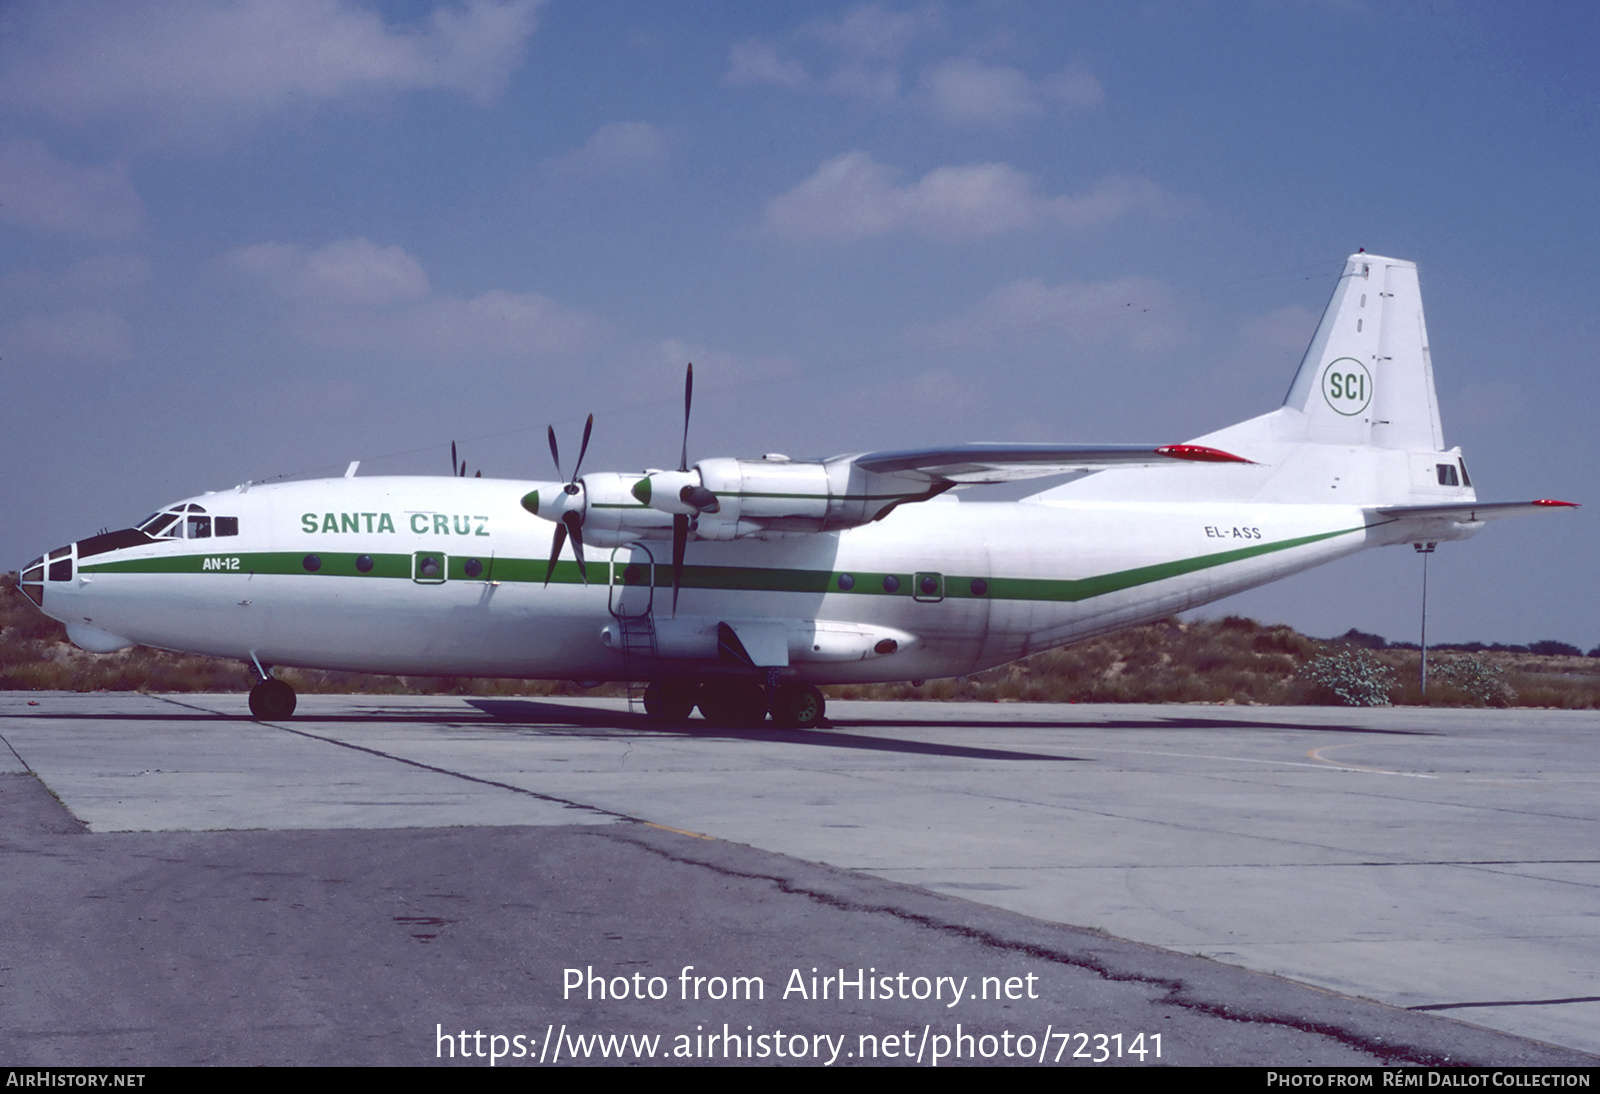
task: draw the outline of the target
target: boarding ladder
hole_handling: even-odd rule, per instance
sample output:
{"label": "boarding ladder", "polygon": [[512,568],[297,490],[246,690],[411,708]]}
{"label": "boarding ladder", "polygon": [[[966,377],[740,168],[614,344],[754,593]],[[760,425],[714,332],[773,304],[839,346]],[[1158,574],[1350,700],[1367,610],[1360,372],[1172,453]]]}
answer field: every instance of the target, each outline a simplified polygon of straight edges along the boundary
{"label": "boarding ladder", "polygon": [[611,559],[609,610],[616,622],[623,659],[623,677],[627,682],[630,713],[645,713],[644,692],[658,674],[659,650],[653,612],[654,575],[655,564],[650,551],[643,544],[634,543],[613,550]]}

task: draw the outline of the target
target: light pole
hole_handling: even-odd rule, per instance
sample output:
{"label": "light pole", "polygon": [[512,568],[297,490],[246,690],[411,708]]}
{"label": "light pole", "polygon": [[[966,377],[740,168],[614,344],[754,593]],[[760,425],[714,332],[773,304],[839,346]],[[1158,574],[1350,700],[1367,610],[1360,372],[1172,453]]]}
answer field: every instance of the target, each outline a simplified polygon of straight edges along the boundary
{"label": "light pole", "polygon": [[1415,551],[1423,556],[1422,604],[1420,646],[1421,650],[1420,671],[1420,689],[1422,697],[1426,699],[1427,671],[1426,621],[1427,584],[1428,558],[1436,549],[1436,542],[1418,542],[1413,544]]}

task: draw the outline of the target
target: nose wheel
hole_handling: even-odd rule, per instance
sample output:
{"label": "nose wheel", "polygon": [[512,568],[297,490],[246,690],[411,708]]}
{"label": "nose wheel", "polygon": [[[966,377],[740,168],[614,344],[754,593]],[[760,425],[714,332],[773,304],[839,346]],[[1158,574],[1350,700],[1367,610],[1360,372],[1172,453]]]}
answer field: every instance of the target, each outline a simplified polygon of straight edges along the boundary
{"label": "nose wheel", "polygon": [[261,720],[283,720],[291,717],[296,708],[297,698],[294,689],[282,680],[269,678],[255,685],[250,692],[249,703],[252,714]]}

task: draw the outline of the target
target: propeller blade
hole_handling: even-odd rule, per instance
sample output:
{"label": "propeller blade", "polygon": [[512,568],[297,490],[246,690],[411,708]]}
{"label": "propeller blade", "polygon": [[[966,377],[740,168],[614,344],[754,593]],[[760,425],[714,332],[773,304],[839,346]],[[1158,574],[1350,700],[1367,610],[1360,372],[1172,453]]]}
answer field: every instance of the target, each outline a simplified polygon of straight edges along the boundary
{"label": "propeller blade", "polygon": [[458,464],[456,442],[452,439],[451,448],[451,454],[452,474],[456,473],[458,469]]}
{"label": "propeller blade", "polygon": [[576,482],[591,436],[593,424],[593,417],[591,413],[587,419],[581,443],[579,456],[574,468],[572,481]]}
{"label": "propeller blade", "polygon": [[685,389],[684,436],[679,471],[684,472],[688,471],[687,460],[687,445],[692,397],[693,376],[692,363],[687,366]]}
{"label": "propeller blade", "polygon": [[570,533],[575,557],[585,584],[587,584],[587,577],[586,566],[583,551],[582,528],[582,518],[576,511],[568,510],[562,514],[562,528]]}
{"label": "propeller blade", "polygon": [[557,442],[555,433],[552,424],[549,428],[548,435],[550,449],[558,474],[558,478],[564,478],[561,468]]}
{"label": "propeller blade", "polygon": [[689,527],[689,517],[685,514],[675,514],[673,520],[673,543],[672,566],[673,588],[673,612],[675,616],[681,584]]}
{"label": "propeller blade", "polygon": [[553,575],[558,560],[567,538],[567,527],[565,523],[557,523],[553,538],[553,547],[544,585],[547,587]]}

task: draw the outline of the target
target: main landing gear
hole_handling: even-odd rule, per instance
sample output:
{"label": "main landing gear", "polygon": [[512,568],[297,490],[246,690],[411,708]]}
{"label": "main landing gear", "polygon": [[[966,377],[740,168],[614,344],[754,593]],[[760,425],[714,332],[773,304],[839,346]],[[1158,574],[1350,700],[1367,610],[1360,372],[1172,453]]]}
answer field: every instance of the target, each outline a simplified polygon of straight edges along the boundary
{"label": "main landing gear", "polygon": [[790,728],[811,729],[821,723],[825,712],[825,700],[819,689],[807,684],[788,684],[777,688],[771,703],[772,717],[777,724]]}
{"label": "main landing gear", "polygon": [[767,688],[754,680],[723,680],[695,684],[689,681],[669,680],[651,684],[645,691],[644,702],[647,713],[670,723],[686,722],[697,705],[707,723],[716,728],[755,728],[764,722],[770,709],[774,723],[787,728],[811,729],[820,724],[825,713],[825,699],[818,689],[808,684],[789,683],[776,688],[769,697]]}

